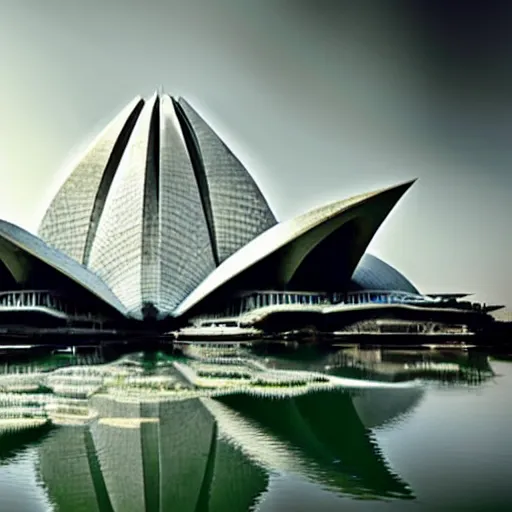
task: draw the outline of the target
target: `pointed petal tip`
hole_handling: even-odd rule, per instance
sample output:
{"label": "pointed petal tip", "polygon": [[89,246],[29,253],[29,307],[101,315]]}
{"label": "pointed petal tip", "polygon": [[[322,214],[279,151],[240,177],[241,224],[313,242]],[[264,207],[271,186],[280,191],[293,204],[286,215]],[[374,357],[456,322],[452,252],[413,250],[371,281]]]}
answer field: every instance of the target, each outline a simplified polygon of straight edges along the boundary
{"label": "pointed petal tip", "polygon": [[402,184],[397,186],[397,188],[401,188],[403,191],[404,194],[406,192],[417,182],[418,178],[414,178],[412,179],[407,181],[402,183]]}
{"label": "pointed petal tip", "polygon": [[360,196],[361,200],[365,201],[371,198],[376,198],[381,196],[385,196],[393,199],[394,203],[398,202],[409,189],[417,180],[415,177],[414,179],[404,182],[390,186],[384,187],[367,193]]}
{"label": "pointed petal tip", "polygon": [[136,94],[129,103],[130,104],[135,104],[133,105],[140,103],[138,102],[144,101],[144,99],[140,94]]}
{"label": "pointed petal tip", "polygon": [[411,188],[413,184],[415,184],[418,179],[419,178],[413,178],[413,179],[393,185],[385,188],[375,192],[377,193],[375,194],[379,194],[383,192],[391,192],[396,191],[396,192],[400,191],[403,194]]}
{"label": "pointed petal tip", "polygon": [[157,98],[161,99],[164,98],[169,98],[173,100],[177,100],[181,98],[181,96],[172,94],[172,93],[166,91],[164,86],[158,86],[154,91],[150,98],[152,99]]}
{"label": "pointed petal tip", "polygon": [[407,190],[409,188],[418,181],[418,178],[417,177],[400,183],[390,188],[403,188]]}

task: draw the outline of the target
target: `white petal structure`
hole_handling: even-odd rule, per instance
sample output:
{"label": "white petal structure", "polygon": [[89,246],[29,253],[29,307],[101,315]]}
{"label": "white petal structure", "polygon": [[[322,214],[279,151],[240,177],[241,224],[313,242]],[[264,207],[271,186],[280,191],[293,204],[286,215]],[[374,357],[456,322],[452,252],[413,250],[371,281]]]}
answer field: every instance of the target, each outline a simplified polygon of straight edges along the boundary
{"label": "white petal structure", "polygon": [[161,99],[160,135],[160,178],[159,225],[161,236],[160,256],[162,287],[161,304],[164,311],[172,311],[177,305],[179,298],[184,297],[210,273],[216,268],[216,256],[214,246],[212,242],[215,238],[206,213],[208,206],[208,196],[202,195],[183,133],[180,129],[180,124],[175,105],[169,96]]}
{"label": "white petal structure", "polygon": [[253,289],[297,289],[319,291],[348,286],[365,287],[379,283],[379,274],[384,287],[395,282],[407,288],[410,284],[405,278],[382,262],[364,260],[357,266],[377,229],[411,183],[332,203],[285,222],[278,223],[256,183],[247,170],[188,102],[163,94],[156,94],[148,100],[136,98],[117,115],[70,170],[68,177],[55,196],[41,223],[37,237],[6,223],[0,224],[0,292],[14,282],[21,286],[38,284],[32,267],[36,261],[86,290],[132,320],[161,319],[191,314],[219,294]]}
{"label": "white petal structure", "polygon": [[20,277],[19,284],[24,285],[40,282],[41,277],[37,266],[53,270],[56,275],[74,283],[124,315],[129,313],[127,309],[102,279],[67,255],[50,247],[39,238],[19,227],[5,221],[0,221],[0,259],[5,262],[18,261],[19,274],[12,274],[15,278]]}
{"label": "white petal structure", "polygon": [[261,233],[275,224],[275,219],[270,211],[262,194],[247,171],[233,154],[214,132],[185,100],[180,99],[179,104],[192,129],[191,133],[195,134],[194,142],[200,155],[211,207],[216,250],[220,263]]}
{"label": "white petal structure", "polygon": [[[413,182],[331,203],[285,222],[279,223],[253,240],[226,260],[182,302],[175,312],[176,316],[183,314],[224,285],[231,282],[245,272],[252,272],[253,276],[243,281],[245,286],[253,285],[256,290],[264,277],[256,265],[272,260],[260,269],[271,274],[275,284],[281,287],[289,285],[302,267],[306,267],[306,275],[314,270],[308,264],[308,257],[320,246],[321,256],[329,256],[321,245],[333,235],[341,232],[342,236],[338,246],[338,253],[340,257],[345,253],[350,257],[344,260],[345,264],[339,271],[345,272],[345,281],[348,282],[357,264],[381,223],[403,194]],[[352,227],[347,231],[342,231],[345,226]],[[330,266],[326,272],[333,271]]]}
{"label": "white petal structure", "polygon": [[86,263],[107,193],[131,132],[144,103],[141,99],[137,98],[128,105],[100,134],[78,161],[48,209],[39,228],[39,236],[50,243],[55,248],[69,255],[80,263]]}
{"label": "white petal structure", "polygon": [[85,265],[104,281],[126,307],[131,317],[142,319],[147,305],[156,309],[159,317],[167,316],[225,259],[256,236],[276,224],[276,220],[255,182],[237,159],[189,104],[166,95],[155,95],[148,101],[136,99],[115,118],[75,167],[49,207],[38,232],[44,241]]}
{"label": "white petal structure", "polygon": [[[146,103],[135,126],[122,157],[108,193],[92,246],[88,266],[109,285],[114,292],[123,302],[133,316],[138,316],[145,295],[152,292],[156,299],[157,287],[151,278],[143,284],[142,274],[143,266],[144,242],[151,244],[153,240],[151,230],[147,234],[148,241],[144,239],[145,214],[151,216],[152,210],[145,212],[145,185],[148,156],[150,125],[156,97]],[[156,218],[147,221],[158,222]],[[152,269],[154,274],[157,269]]]}

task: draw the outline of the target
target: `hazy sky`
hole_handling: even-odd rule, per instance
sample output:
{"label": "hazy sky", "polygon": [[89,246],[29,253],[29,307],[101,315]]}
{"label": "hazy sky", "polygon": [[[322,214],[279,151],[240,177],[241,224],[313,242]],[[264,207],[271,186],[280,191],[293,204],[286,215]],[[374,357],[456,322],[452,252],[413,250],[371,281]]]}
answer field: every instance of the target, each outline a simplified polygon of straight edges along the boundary
{"label": "hazy sky", "polygon": [[217,130],[252,173],[281,221],[324,202],[419,177],[418,181],[385,222],[369,249],[400,269],[424,292],[469,291],[482,301],[512,305],[512,239],[510,235],[512,176],[512,21],[507,2],[463,2],[423,1],[245,0],[0,0],[0,216],[35,232],[43,212],[64,175],[65,165],[134,95],[149,95],[156,89],[185,96]]}

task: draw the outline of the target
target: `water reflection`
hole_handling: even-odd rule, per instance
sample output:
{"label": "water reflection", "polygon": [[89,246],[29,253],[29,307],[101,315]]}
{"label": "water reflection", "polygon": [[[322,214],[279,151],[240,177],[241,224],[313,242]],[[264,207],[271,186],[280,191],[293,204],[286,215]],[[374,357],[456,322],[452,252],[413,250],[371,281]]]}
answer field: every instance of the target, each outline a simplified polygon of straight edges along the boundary
{"label": "water reflection", "polygon": [[[200,348],[189,345],[182,354],[131,354],[101,365],[98,353],[81,360],[57,356],[30,365],[8,364],[0,375],[0,466],[33,448],[39,483],[56,510],[113,511],[168,510],[246,511],[257,504],[275,474],[293,475],[340,495],[384,499],[414,499],[414,492],[385,459],[371,431],[413,411],[424,395],[425,387],[416,382],[396,382],[396,365],[418,368],[416,354],[405,363],[386,360],[375,363],[375,354],[355,354],[347,350],[319,354],[306,351],[256,353],[240,348]],[[454,368],[475,368],[467,357],[458,356],[451,362],[460,382],[465,374],[474,385],[473,373]],[[354,361],[371,367],[373,380],[355,379],[351,369]],[[481,381],[493,373],[479,360]],[[444,372],[428,373],[428,378],[443,378]],[[364,355],[372,357],[372,363],[364,362]],[[419,370],[410,376],[425,375]]]}
{"label": "water reflection", "polygon": [[458,349],[430,350],[388,350],[379,348],[369,349],[362,349],[355,347],[326,352],[312,346],[295,350],[291,350],[277,346],[262,346],[257,348],[260,356],[264,357],[269,366],[283,369],[292,368],[310,371],[320,371],[333,375],[348,378],[379,380],[389,382],[401,382],[417,379],[445,384],[480,384],[493,376],[493,372],[486,354],[475,351],[466,351]]}

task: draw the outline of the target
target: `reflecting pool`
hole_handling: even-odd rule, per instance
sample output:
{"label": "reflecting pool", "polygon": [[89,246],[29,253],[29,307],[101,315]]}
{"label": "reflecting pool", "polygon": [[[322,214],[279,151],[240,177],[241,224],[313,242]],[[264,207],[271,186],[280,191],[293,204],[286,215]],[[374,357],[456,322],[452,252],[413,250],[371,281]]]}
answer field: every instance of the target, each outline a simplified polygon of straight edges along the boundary
{"label": "reflecting pool", "polygon": [[512,428],[512,364],[472,351],[323,349],[263,345],[255,347],[183,345],[178,351],[119,354],[97,349],[86,355],[58,354],[1,358],[0,363],[0,511],[278,511],[398,510],[510,510],[512,503],[512,444],[508,438]]}

